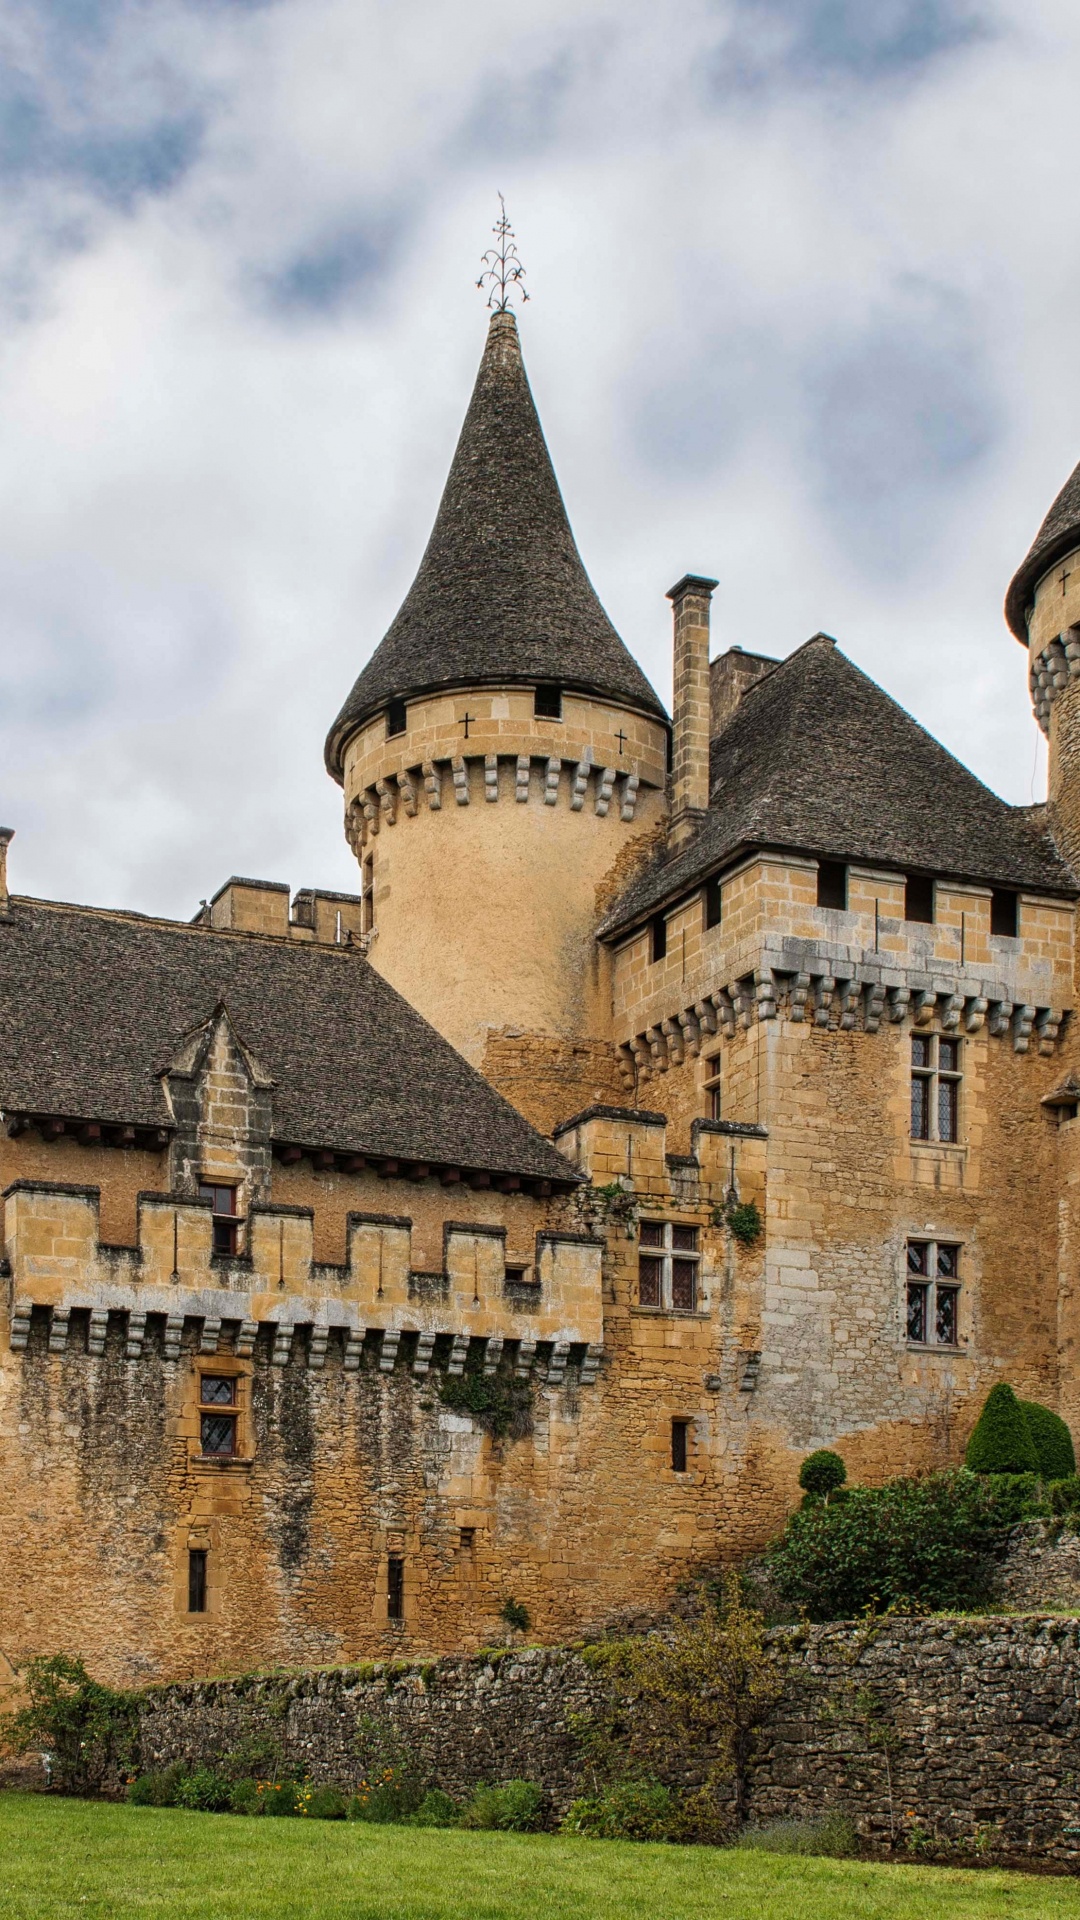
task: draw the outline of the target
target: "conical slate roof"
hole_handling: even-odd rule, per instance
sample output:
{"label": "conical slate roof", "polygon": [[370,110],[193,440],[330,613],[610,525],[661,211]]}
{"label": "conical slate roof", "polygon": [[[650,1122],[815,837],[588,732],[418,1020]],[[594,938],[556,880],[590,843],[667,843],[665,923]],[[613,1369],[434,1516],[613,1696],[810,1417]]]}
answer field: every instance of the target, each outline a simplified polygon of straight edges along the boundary
{"label": "conical slate roof", "polygon": [[356,728],[394,697],[406,697],[442,687],[546,681],[601,694],[665,719],[658,697],[606,617],[578,553],[525,372],[514,315],[507,311],[494,313],[473,394],[428,545],[415,580],[387,634],[360,675],[327,737],[326,762],[331,775],[341,780],[343,746]]}
{"label": "conical slate roof", "polygon": [[1026,613],[1037,581],[1054,563],[1057,558],[1080,544],[1080,465],[1078,465],[1062,488],[1046,516],[1027,556],[1011,582],[1005,601],[1005,616],[1011,630],[1023,644],[1027,645]]}
{"label": "conical slate roof", "polygon": [[963,878],[989,884],[1075,895],[1077,882],[1047,835],[1034,824],[1027,808],[1011,807],[983,784],[825,636],[818,634],[751,687],[711,746],[709,810],[695,838],[673,854],[667,852],[633,882],[599,929],[602,936],[617,936],[755,847],[770,847],[877,867]]}

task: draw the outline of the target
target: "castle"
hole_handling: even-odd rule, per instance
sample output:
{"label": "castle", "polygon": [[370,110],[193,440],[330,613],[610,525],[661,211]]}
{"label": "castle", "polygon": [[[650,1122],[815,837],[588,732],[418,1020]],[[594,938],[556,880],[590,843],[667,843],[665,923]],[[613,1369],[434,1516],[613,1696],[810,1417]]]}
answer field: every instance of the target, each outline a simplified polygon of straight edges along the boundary
{"label": "castle", "polygon": [[781,662],[734,648],[709,661],[710,579],[688,573],[674,587],[674,720],[611,627],[579,558],[530,393],[513,313],[497,310],[428,548],[402,608],[331,726],[326,751],[360,878],[348,897],[232,877],[190,924],[21,897],[0,872],[0,1154],[4,1260],[0,1290],[0,1655],[10,1670],[36,1651],[78,1651],[103,1678],[137,1680],[488,1645],[523,1608],[541,1640],[663,1599],[687,1572],[760,1546],[791,1508],[805,1451],[827,1443],[867,1479],[957,1460],[986,1390],[997,1378],[1080,1419],[1080,1067],[1073,1014],[1080,835],[1080,468],[1058,498],[1008,592],[1007,620],[1029,653],[1032,696],[1051,749],[1048,804],[1018,809],[991,794],[820,633]]}

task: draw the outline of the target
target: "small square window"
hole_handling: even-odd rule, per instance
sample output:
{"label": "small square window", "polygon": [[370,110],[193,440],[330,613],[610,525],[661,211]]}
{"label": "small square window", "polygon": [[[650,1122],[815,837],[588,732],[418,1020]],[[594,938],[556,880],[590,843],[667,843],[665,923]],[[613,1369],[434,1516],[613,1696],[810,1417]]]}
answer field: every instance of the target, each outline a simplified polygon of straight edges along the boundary
{"label": "small square window", "polygon": [[562,719],[562,689],[556,685],[540,685],[535,688],[534,699],[534,717],[554,719]]}
{"label": "small square window", "polygon": [[387,736],[391,737],[404,733],[407,727],[407,709],[405,700],[400,698],[390,700],[387,711]]}
{"label": "small square window", "polygon": [[817,903],[819,907],[842,910],[847,910],[848,894],[848,873],[846,864],[824,860],[819,862],[817,876]]}
{"label": "small square window", "polygon": [[639,1230],[638,1301],[640,1306],[665,1309],[671,1312],[694,1312],[698,1303],[699,1229],[694,1225],[657,1221],[641,1221]]}
{"label": "small square window", "polygon": [[459,1541],[460,1549],[464,1554],[471,1554],[475,1546],[475,1527],[465,1526],[460,1529]]}
{"label": "small square window", "polygon": [[653,964],[666,958],[667,948],[667,922],[664,914],[657,914],[650,924],[650,957]]}
{"label": "small square window", "polygon": [[1013,890],[993,889],[991,893],[991,935],[1017,938],[1018,931],[1019,907],[1018,894]]}
{"label": "small square window", "polygon": [[204,1458],[234,1458],[237,1453],[238,1414],[237,1409],[237,1382],[235,1377],[203,1374],[199,1382],[200,1418],[200,1450]]}
{"label": "small square window", "polygon": [[704,922],[706,930],[719,926],[722,920],[722,881],[719,875],[707,880],[704,891]]}
{"label": "small square window", "polygon": [[931,877],[919,875],[908,875],[905,884],[905,903],[904,918],[909,922],[924,924],[933,924],[935,919],[934,904],[934,882]]}
{"label": "small square window", "polygon": [[200,1200],[210,1200],[213,1215],[212,1230],[212,1251],[215,1256],[234,1257],[238,1250],[239,1218],[236,1211],[237,1201],[237,1187],[205,1182],[201,1182],[198,1191]]}
{"label": "small square window", "polygon": [[684,1419],[673,1419],[671,1423],[671,1458],[672,1470],[677,1473],[686,1473],[688,1464],[688,1422]]}

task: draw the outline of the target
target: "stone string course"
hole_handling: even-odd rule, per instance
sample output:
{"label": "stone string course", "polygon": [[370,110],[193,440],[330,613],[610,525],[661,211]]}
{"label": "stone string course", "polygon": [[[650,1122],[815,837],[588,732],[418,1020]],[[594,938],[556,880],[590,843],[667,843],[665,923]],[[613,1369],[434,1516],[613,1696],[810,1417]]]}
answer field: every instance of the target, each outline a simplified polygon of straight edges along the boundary
{"label": "stone string course", "polygon": [[[1080,1863],[1080,1620],[1028,1615],[949,1619],[890,1618],[878,1624],[776,1629],[769,1638],[776,1657],[788,1662],[785,1691],[759,1736],[748,1801],[754,1821],[844,1808],[867,1838],[884,1845],[917,1827],[942,1842],[968,1843],[988,1835],[992,1850],[1070,1867]],[[585,1649],[530,1648],[446,1659],[408,1668],[347,1668],[295,1675],[176,1685],[146,1693],[141,1722],[143,1765],[214,1762],[253,1737],[271,1738],[314,1779],[348,1784],[357,1774],[356,1730],[367,1717],[390,1725],[420,1760],[427,1779],[460,1798],[479,1782],[525,1776],[544,1783],[554,1819],[580,1790],[574,1717],[599,1708],[605,1699],[604,1677]],[[675,1779],[695,1779],[695,1757],[683,1754]]]}

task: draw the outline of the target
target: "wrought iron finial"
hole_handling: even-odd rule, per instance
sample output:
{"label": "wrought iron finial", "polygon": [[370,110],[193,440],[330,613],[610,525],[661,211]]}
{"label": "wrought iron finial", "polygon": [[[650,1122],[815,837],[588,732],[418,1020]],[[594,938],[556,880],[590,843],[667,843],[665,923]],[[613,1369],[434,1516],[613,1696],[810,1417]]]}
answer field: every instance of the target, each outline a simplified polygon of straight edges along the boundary
{"label": "wrought iron finial", "polygon": [[486,251],[482,258],[483,271],[476,284],[481,291],[487,289],[487,306],[494,312],[510,311],[512,291],[517,288],[524,303],[530,297],[524,286],[525,270],[519,259],[514,233],[507,216],[503,195],[499,192],[500,216],[492,230],[497,244]]}

